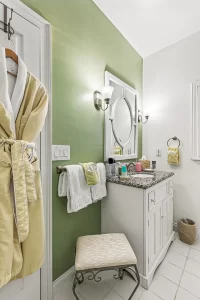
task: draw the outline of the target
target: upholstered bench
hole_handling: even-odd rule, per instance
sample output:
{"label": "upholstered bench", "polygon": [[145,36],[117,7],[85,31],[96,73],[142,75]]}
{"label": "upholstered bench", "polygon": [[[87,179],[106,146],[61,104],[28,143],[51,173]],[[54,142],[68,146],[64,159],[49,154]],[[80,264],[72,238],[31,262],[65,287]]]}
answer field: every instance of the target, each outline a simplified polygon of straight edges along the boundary
{"label": "upholstered bench", "polygon": [[112,270],[117,271],[113,278],[122,280],[125,275],[127,275],[137,283],[134,283],[134,287],[133,291],[128,300],[132,299],[132,298],[140,284],[140,278],[136,264],[137,264],[137,260],[135,255],[125,235],[123,234],[113,233],[115,234],[103,234],[99,235],[83,236],[78,238],[76,248],[75,271],[75,276],[73,286],[73,292],[76,299],[79,300],[79,298],[76,293],[76,288],[77,284],[81,284],[84,280],[84,275],[88,274],[88,280],[94,280],[97,282],[101,281],[100,272],[108,270]]}

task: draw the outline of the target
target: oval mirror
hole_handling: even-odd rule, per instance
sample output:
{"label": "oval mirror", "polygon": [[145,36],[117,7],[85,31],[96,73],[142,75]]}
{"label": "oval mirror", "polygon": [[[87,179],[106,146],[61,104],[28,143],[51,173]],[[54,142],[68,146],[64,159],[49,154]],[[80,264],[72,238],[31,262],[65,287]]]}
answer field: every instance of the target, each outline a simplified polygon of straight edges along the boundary
{"label": "oval mirror", "polygon": [[133,125],[133,119],[132,108],[130,103],[127,98],[121,97],[116,100],[116,101],[113,107],[112,116],[111,123],[112,121],[112,128],[114,136],[118,144],[123,148],[124,148],[131,138]]}

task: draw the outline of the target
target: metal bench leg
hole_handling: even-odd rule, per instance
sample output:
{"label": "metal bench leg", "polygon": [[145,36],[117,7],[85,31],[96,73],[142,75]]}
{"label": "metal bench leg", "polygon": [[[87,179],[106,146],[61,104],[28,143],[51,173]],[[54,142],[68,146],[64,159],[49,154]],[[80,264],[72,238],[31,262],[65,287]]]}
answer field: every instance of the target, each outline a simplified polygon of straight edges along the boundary
{"label": "metal bench leg", "polygon": [[[134,267],[135,270],[131,270],[133,271],[135,275],[137,280],[137,284],[135,288],[134,289],[134,290],[131,295],[128,299],[129,300],[131,300],[133,296],[137,290],[140,284],[140,277],[136,264]],[[126,269],[124,269],[124,270],[129,277],[135,281],[136,281],[132,273],[131,273]]]}
{"label": "metal bench leg", "polygon": [[76,299],[79,300],[80,300],[77,294],[76,293],[76,288],[77,284],[81,284],[84,280],[83,274],[81,273],[80,272],[81,277],[79,277],[77,271],[75,274],[73,285],[73,293]]}
{"label": "metal bench leg", "polygon": [[[119,269],[118,270],[118,274],[113,276],[115,277],[113,278],[123,280],[124,275],[126,274],[133,280],[137,283],[131,295],[128,299],[129,300],[131,300],[133,296],[137,290],[140,284],[140,278],[138,270],[136,265],[133,266],[134,270],[130,267],[124,268],[120,268],[116,267],[112,269],[115,270]],[[77,284],[81,284],[84,280],[84,275],[88,273],[89,273],[93,274],[88,277],[88,280],[95,280],[96,282],[100,282],[102,278],[99,276],[98,278],[97,276],[99,273],[107,270],[100,270],[96,271],[96,273],[91,270],[90,272],[89,270],[85,272],[76,272],[73,284],[73,293],[76,299],[76,300],[80,300],[77,294],[76,293],[76,288]]]}

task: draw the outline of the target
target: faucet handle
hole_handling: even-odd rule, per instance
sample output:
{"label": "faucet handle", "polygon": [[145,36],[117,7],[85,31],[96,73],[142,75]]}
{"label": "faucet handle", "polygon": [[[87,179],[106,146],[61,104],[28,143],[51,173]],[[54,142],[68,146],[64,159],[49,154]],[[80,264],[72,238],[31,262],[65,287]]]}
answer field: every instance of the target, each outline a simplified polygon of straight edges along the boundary
{"label": "faucet handle", "polygon": [[[133,171],[134,171],[134,168],[136,164],[135,162],[130,162],[132,163],[127,164],[127,170],[128,172]],[[132,170],[131,171],[131,169],[132,169]]]}

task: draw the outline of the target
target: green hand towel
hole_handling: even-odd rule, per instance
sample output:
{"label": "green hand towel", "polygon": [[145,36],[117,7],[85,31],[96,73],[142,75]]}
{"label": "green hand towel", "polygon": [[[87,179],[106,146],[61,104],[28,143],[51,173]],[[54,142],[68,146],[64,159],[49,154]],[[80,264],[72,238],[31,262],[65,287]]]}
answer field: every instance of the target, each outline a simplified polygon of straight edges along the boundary
{"label": "green hand towel", "polygon": [[97,170],[97,165],[95,163],[91,162],[89,163],[81,163],[82,167],[83,167],[87,183],[88,186],[92,186],[95,185],[99,183],[99,176]]}

